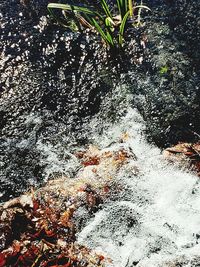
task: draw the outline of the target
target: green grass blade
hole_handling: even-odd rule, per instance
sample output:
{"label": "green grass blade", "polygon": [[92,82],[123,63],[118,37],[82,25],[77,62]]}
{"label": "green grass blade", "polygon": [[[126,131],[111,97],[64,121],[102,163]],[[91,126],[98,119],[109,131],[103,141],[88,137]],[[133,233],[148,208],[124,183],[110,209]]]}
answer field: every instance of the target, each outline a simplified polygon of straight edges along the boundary
{"label": "green grass blade", "polygon": [[104,9],[106,16],[111,18],[112,20],[112,15],[110,11],[109,7],[106,1],[107,0],[101,0],[101,2],[100,2],[103,9]]}
{"label": "green grass blade", "polygon": [[128,0],[121,0],[122,16],[122,18],[123,18],[128,10]]}
{"label": "green grass blade", "polygon": [[106,42],[107,39],[106,34],[104,32],[101,27],[98,23],[94,18],[92,18],[93,24],[95,27],[97,31],[102,37]]}
{"label": "green grass blade", "polygon": [[123,3],[123,11],[126,13],[128,10],[128,4],[129,0],[124,0]]}
{"label": "green grass blade", "polygon": [[114,32],[115,28],[114,30],[114,23],[110,17],[107,17],[105,20],[105,25],[107,29],[108,29],[112,32]]}
{"label": "green grass blade", "polygon": [[[112,45],[112,36],[111,36],[107,36],[107,34],[103,31],[101,27],[98,23],[94,18],[92,18],[93,24],[95,27],[98,33],[100,34],[102,38],[107,44]],[[111,41],[110,38],[110,37],[111,37]]]}
{"label": "green grass blade", "polygon": [[125,27],[127,20],[130,15],[130,11],[127,11],[127,12],[123,18],[123,19],[120,26],[119,33],[119,44],[121,47],[123,43],[123,39]]}
{"label": "green grass blade", "polygon": [[128,3],[130,15],[132,18],[133,14],[133,1],[132,0],[128,0]]}
{"label": "green grass blade", "polygon": [[[49,3],[47,7],[50,13],[55,17],[52,10],[55,9],[65,10],[73,12],[75,15],[75,12],[80,13],[84,15],[93,16],[97,16],[99,20],[104,21],[104,18],[96,11],[86,7],[74,5],[65,4],[53,3]],[[90,23],[91,25],[91,21],[87,21]],[[57,20],[59,20],[58,17]]]}
{"label": "green grass blade", "polygon": [[122,19],[128,10],[128,8],[127,1],[129,0],[116,0],[117,2],[117,4],[118,10],[121,16]]}
{"label": "green grass blade", "polygon": [[121,1],[119,0],[117,0],[117,4],[118,10],[122,18],[123,13],[122,15],[122,10]]}
{"label": "green grass blade", "polygon": [[84,13],[92,15],[93,15],[98,12],[96,12],[86,7],[79,6],[66,4],[50,3],[50,5],[49,3],[47,7],[49,11],[51,9],[57,9],[66,10],[73,11],[71,10]]}
{"label": "green grass blade", "polygon": [[119,13],[120,13],[121,7],[120,0],[116,0]]}
{"label": "green grass blade", "polygon": [[108,32],[107,33],[107,39],[109,43],[110,46],[114,46],[114,43],[112,35]]}

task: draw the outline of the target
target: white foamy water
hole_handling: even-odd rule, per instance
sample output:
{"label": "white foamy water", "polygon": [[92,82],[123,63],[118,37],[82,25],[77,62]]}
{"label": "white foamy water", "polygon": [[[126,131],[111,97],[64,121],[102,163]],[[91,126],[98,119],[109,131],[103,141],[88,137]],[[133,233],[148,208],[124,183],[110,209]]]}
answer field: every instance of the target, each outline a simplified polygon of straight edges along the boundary
{"label": "white foamy water", "polygon": [[[132,149],[138,160],[131,160],[126,167],[119,172],[116,178],[123,186],[125,190],[119,196],[118,200],[113,201],[105,205],[103,209],[96,214],[78,236],[78,242],[89,246],[97,251],[101,251],[112,259],[112,263],[107,266],[124,267],[129,267],[133,266],[144,267],[169,266],[200,266],[200,191],[199,178],[193,174],[180,169],[167,163],[164,159],[159,149],[147,143],[142,134],[144,127],[143,121],[135,110],[130,109],[124,119],[119,123],[110,127],[101,136],[97,135],[94,138],[96,143],[101,147],[105,147],[118,140],[123,132],[127,132],[130,136],[124,144],[114,143],[110,146],[117,146]],[[139,174],[135,175],[133,170],[136,165],[139,170]]]}

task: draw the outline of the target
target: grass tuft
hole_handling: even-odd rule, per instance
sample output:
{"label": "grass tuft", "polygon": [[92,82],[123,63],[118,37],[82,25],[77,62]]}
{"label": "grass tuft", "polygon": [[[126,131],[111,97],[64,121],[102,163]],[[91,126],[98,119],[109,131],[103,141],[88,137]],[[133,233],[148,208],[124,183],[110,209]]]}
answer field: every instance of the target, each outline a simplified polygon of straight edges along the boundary
{"label": "grass tuft", "polygon": [[[93,30],[100,35],[103,41],[107,47],[112,48],[118,47],[122,49],[125,38],[125,30],[127,29],[128,21],[133,22],[131,26],[139,26],[141,23],[141,13],[142,9],[150,10],[147,6],[143,5],[142,0],[139,6],[135,1],[131,0],[116,0],[115,6],[116,4],[117,13],[113,14],[110,6],[106,0],[100,0],[101,9],[90,6],[77,5],[67,4],[54,3],[50,3],[47,7],[51,16],[60,24],[65,27],[69,27],[73,32],[75,29],[80,31],[84,28],[89,28]],[[54,10],[61,10],[61,17],[55,14]]]}

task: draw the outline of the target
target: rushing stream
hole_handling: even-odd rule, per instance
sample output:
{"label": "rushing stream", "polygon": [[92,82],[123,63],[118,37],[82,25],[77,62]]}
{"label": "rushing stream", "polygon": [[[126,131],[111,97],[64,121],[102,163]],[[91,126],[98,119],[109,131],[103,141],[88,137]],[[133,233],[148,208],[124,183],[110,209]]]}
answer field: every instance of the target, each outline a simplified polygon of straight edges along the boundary
{"label": "rushing stream", "polygon": [[[200,1],[184,0],[163,0],[146,1],[153,11],[145,17],[145,26],[140,29],[135,29],[128,35],[129,41],[125,48],[124,59],[119,62],[119,57],[113,61],[108,57],[98,38],[69,32],[52,22],[47,15],[46,5],[48,1],[31,1],[3,0],[0,4],[0,42],[0,187],[0,202],[4,202],[28,190],[32,186],[36,188],[43,185],[49,179],[62,176],[74,178],[81,166],[74,154],[80,149],[84,149],[91,144],[96,145],[101,149],[124,148],[136,155],[113,177],[121,189],[113,198],[111,197],[93,217],[85,219],[86,223],[77,237],[77,242],[101,252],[113,260],[110,266],[117,267],[189,267],[200,266],[200,179],[188,170],[171,164],[162,156],[162,148],[176,144],[180,141],[199,141],[200,131],[199,115],[200,105],[200,69],[199,65],[200,51],[199,46],[200,38],[199,15]],[[119,143],[120,138],[125,132],[127,136],[125,142]]]}
{"label": "rushing stream", "polygon": [[[111,126],[100,136],[94,135],[94,143],[101,147],[105,147],[109,146],[109,150],[116,146],[123,147],[133,151],[136,156],[136,160],[130,160],[128,165],[115,177],[124,189],[115,201],[109,203],[91,219],[87,225],[78,236],[78,242],[82,243],[105,253],[114,261],[110,266],[121,267],[128,267],[135,266],[146,267],[169,266],[199,266],[200,262],[200,247],[199,243],[200,233],[200,182],[198,177],[176,167],[168,164],[164,159],[159,149],[147,143],[142,133],[144,129],[144,122],[136,110],[129,109],[127,115],[120,122]],[[115,145],[115,143],[125,131],[129,137],[125,143]],[[135,173],[136,168],[139,170]]]}

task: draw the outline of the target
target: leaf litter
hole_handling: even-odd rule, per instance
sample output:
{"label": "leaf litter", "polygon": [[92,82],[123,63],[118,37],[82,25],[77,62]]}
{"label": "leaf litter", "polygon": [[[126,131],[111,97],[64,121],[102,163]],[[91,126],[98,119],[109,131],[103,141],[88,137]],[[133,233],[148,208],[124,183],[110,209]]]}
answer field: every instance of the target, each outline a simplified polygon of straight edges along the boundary
{"label": "leaf litter", "polygon": [[76,235],[79,230],[77,226],[76,217],[77,210],[81,207],[85,208],[90,216],[98,210],[101,206],[110,196],[111,190],[120,190],[115,184],[114,175],[121,167],[127,163],[132,154],[124,149],[118,149],[117,151],[105,150],[101,150],[94,146],[90,146],[86,151],[77,152],[76,156],[80,161],[82,168],[74,178],[64,177],[49,181],[46,186],[36,190],[32,190],[28,193],[4,203],[0,208],[0,267],[7,266],[20,267],[56,267],[61,266],[65,267],[88,266],[98,266],[102,267],[112,261],[105,255],[101,255],[84,246],[80,245],[76,242]]}

